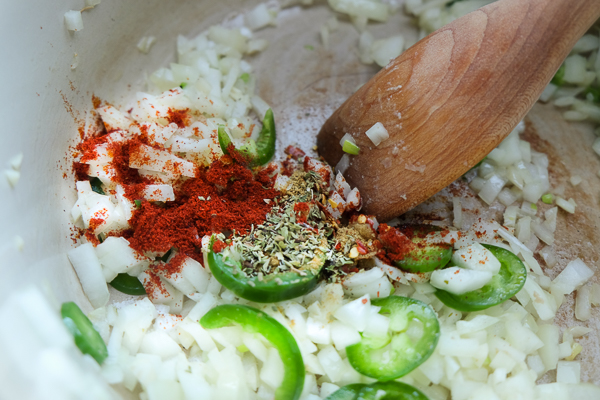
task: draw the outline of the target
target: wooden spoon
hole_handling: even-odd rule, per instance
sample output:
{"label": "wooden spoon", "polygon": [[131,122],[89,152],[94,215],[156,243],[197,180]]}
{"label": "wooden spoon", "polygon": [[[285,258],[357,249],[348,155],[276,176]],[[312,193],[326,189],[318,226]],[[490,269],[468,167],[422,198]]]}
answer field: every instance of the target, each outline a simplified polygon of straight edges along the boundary
{"label": "wooden spoon", "polygon": [[[339,142],[346,133],[352,135],[360,149],[360,154],[350,157],[350,164],[344,174],[351,185],[359,188],[364,202],[363,212],[376,215],[380,220],[387,220],[408,210],[439,191],[478,163],[514,129],[538,98],[576,42],[600,16],[600,0],[499,0],[448,24],[423,39],[392,61],[354,94],[326,121],[317,138],[318,151],[332,165],[336,165],[344,154]],[[391,136],[376,147],[364,133],[377,122],[381,122]]]}

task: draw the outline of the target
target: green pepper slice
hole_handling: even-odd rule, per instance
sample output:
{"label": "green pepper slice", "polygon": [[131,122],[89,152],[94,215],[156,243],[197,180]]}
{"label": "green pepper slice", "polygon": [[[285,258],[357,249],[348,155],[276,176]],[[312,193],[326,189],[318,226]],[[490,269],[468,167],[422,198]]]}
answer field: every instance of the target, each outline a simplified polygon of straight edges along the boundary
{"label": "green pepper slice", "polygon": [[120,273],[109,283],[112,287],[121,292],[126,294],[133,295],[145,295],[146,292],[144,287],[137,277],[131,276],[125,273]]}
{"label": "green pepper slice", "polygon": [[[263,119],[263,127],[256,141],[250,139],[247,144],[236,149],[239,152],[246,158],[251,166],[259,166],[268,163],[275,153],[276,135],[274,117],[272,109],[268,109]],[[228,154],[228,147],[233,143],[225,131],[224,126],[218,126],[218,138],[220,146],[224,154]]]}
{"label": "green pepper slice", "polygon": [[368,385],[362,384],[358,384],[350,384],[342,387],[333,393],[328,396],[325,400],[354,400],[358,398],[357,396],[361,389]]}
{"label": "green pepper slice", "polygon": [[305,374],[305,368],[300,350],[293,336],[285,327],[262,311],[248,306],[231,304],[218,306],[212,309],[200,319],[200,324],[206,329],[214,329],[238,323],[246,332],[262,334],[278,351],[284,366],[284,377],[281,386],[275,391],[275,400],[295,400],[299,399],[303,389]]}
{"label": "green pepper slice", "polygon": [[436,297],[447,306],[454,309],[467,312],[484,310],[493,306],[499,304],[512,297],[521,290],[526,280],[527,274],[527,270],[525,266],[517,256],[511,252],[502,248],[496,246],[485,244],[481,244],[486,248],[500,261],[501,265],[500,271],[492,277],[491,281],[480,289],[459,295],[454,294],[441,290],[435,292]]}
{"label": "green pepper slice", "polygon": [[[374,337],[364,336],[359,343],[349,346],[346,349],[348,359],[353,368],[362,374],[383,381],[389,381],[406,375],[427,360],[433,352],[437,344],[440,334],[439,323],[435,313],[427,304],[414,299],[397,296],[389,296],[389,297],[371,300],[372,304],[381,308],[380,313],[385,314],[390,314],[390,330],[392,334],[385,337]],[[414,337],[416,332],[420,333],[419,337]],[[418,321],[416,325],[412,326],[414,320]]]}
{"label": "green pepper slice", "polygon": [[592,96],[592,101],[595,103],[600,103],[600,89],[595,87],[589,86],[584,90],[583,95],[587,98],[590,93]]}
{"label": "green pepper slice", "polygon": [[330,395],[324,400],[413,400],[428,400],[428,398],[419,390],[409,385],[399,382],[391,381],[389,382],[376,382],[372,384],[356,384],[346,385]]}
{"label": "green pepper slice", "polygon": [[395,261],[395,264],[402,269],[414,273],[421,273],[430,272],[443,267],[448,264],[452,256],[452,245],[437,243],[428,243],[427,238],[428,234],[441,231],[441,228],[431,225],[414,225],[400,230],[411,239],[415,246],[414,250],[410,251],[403,259]]}
{"label": "green pepper slice", "polygon": [[94,328],[91,322],[74,302],[67,302],[62,304],[61,309],[61,314],[64,323],[73,336],[75,343],[82,353],[91,355],[100,365],[108,357],[108,353],[106,345],[98,332]]}
{"label": "green pepper slice", "polygon": [[[211,243],[208,258],[209,268],[217,281],[240,297],[252,301],[263,303],[272,303],[287,300],[301,296],[313,290],[316,286],[318,282],[318,275],[306,270],[305,277],[295,272],[287,272],[267,275],[259,279],[258,277],[247,277],[238,261],[231,259],[224,260],[222,255],[214,253],[213,248],[213,243]],[[321,267],[324,263],[326,255],[321,253],[319,261]]]}
{"label": "green pepper slice", "polygon": [[105,193],[102,188],[102,181],[98,178],[96,177],[94,177],[90,179],[90,185],[93,191],[99,194],[104,195],[105,195]]}

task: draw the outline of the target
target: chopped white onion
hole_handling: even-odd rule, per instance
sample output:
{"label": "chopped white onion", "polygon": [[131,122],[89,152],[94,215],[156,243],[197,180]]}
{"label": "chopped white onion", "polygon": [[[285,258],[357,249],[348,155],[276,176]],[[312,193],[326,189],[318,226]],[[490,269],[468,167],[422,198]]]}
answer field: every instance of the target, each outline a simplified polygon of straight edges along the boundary
{"label": "chopped white onion", "polygon": [[366,134],[376,147],[380,144],[380,143],[389,138],[388,132],[381,122],[378,122],[366,131]]}
{"label": "chopped white onion", "polygon": [[81,31],[83,28],[83,22],[81,12],[77,10],[69,10],[64,15],[64,19],[66,28],[70,31]]}
{"label": "chopped white onion", "polygon": [[436,270],[432,273],[430,282],[432,286],[449,292],[455,294],[460,294],[479,289],[489,282],[494,274],[488,271],[483,271],[464,269],[456,267],[450,267],[440,270]]}
{"label": "chopped white onion", "polygon": [[595,273],[579,258],[568,263],[564,269],[552,282],[552,286],[564,294],[569,294],[587,282]]}
{"label": "chopped white onion", "polygon": [[76,272],[84,292],[92,305],[96,308],[105,306],[109,299],[109,294],[107,285],[103,274],[101,265],[96,254],[92,244],[87,243],[81,245],[76,248],[71,250],[67,253],[68,257]]}

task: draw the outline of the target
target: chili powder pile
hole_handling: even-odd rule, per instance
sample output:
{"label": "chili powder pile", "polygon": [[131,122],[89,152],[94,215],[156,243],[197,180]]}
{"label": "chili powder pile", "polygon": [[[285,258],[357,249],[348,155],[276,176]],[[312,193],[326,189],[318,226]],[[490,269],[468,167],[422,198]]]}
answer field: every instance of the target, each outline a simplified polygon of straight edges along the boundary
{"label": "chili powder pile", "polygon": [[386,251],[378,254],[379,258],[391,265],[391,261],[397,261],[401,260],[411,251],[416,247],[411,240],[399,230],[384,223],[379,225],[378,232],[378,239],[382,244]]}
{"label": "chili powder pile", "polygon": [[234,231],[244,234],[254,225],[262,224],[272,207],[272,200],[280,193],[272,188],[273,182],[268,170],[264,170],[255,175],[246,166],[234,161],[229,156],[224,156],[204,170],[195,178],[185,180],[175,191],[176,201],[157,204],[142,200],[140,209],[135,211],[129,221],[131,228],[122,234],[130,242],[130,246],[140,252],[151,252],[164,253],[174,246],[181,253],[199,260],[201,256],[200,250],[202,236],[214,233]]}

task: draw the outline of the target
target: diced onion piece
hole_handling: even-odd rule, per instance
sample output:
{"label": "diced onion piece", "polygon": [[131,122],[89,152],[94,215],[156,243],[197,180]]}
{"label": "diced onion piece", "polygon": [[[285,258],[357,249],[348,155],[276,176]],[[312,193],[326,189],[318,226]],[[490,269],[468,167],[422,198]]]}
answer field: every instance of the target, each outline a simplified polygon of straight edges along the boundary
{"label": "diced onion piece", "polygon": [[506,183],[506,182],[502,177],[497,174],[494,174],[485,182],[479,193],[479,197],[483,200],[488,204],[491,204],[496,198]]}
{"label": "diced onion piece", "polygon": [[494,274],[488,271],[481,271],[458,268],[459,267],[450,267],[442,270],[434,270],[431,276],[431,285],[439,289],[447,291],[451,293],[459,295],[471,291],[479,289],[489,282]]}
{"label": "diced onion piece", "polygon": [[334,184],[334,190],[342,195],[344,199],[347,199],[352,189],[345,179],[342,173],[338,172],[335,179]]}
{"label": "diced onion piece", "polygon": [[331,344],[331,330],[330,324],[320,321],[316,320],[311,317],[308,317],[306,323],[306,334],[309,339],[314,343],[326,345]]}
{"label": "diced onion piece", "polygon": [[581,260],[578,258],[567,264],[565,268],[552,282],[552,286],[564,294],[570,294],[589,280],[595,273]]}
{"label": "diced onion piece", "polygon": [[580,383],[580,377],[581,365],[579,361],[558,361],[557,366],[556,379],[558,383],[565,383],[576,384]]}
{"label": "diced onion piece", "polygon": [[592,305],[596,306],[600,306],[600,285],[596,283],[593,283],[591,287],[590,300]]}
{"label": "diced onion piece", "polygon": [[144,36],[137,42],[137,47],[142,53],[147,54],[156,41],[156,37],[152,36]]}
{"label": "diced onion piece", "polygon": [[335,170],[342,174],[346,171],[349,166],[350,160],[348,154],[344,154],[341,158],[340,160],[335,167]]}
{"label": "diced onion piece", "polygon": [[393,287],[389,280],[386,276],[382,276],[371,282],[350,287],[345,287],[343,291],[352,297],[357,297],[362,296],[368,294],[370,297],[375,298],[387,297],[391,294]]}
{"label": "diced onion piece", "polygon": [[366,131],[366,134],[376,147],[383,141],[389,138],[388,132],[381,122],[378,122]]}
{"label": "diced onion piece", "polygon": [[4,173],[9,183],[12,188],[16,187],[17,184],[20,179],[21,172],[10,169],[8,169],[4,171]]}
{"label": "diced onion piece", "polygon": [[246,26],[250,29],[254,31],[265,27],[269,25],[275,25],[275,21],[277,14],[276,10],[271,10],[267,7],[267,3],[261,3],[252,10],[246,14],[244,18]]}
{"label": "diced onion piece", "polygon": [[350,192],[347,197],[346,206],[346,211],[354,210],[359,212],[362,207],[362,201],[360,193],[358,189],[359,188],[355,188],[350,191]]}
{"label": "diced onion piece", "polygon": [[331,326],[331,336],[335,347],[339,349],[343,349],[353,344],[360,342],[361,337],[358,331],[354,328],[342,323],[338,321],[335,321],[330,324]]}
{"label": "diced onion piece", "polygon": [[486,271],[495,274],[499,272],[501,265],[497,258],[487,249],[477,242],[473,242],[467,246],[457,250],[452,254],[452,261],[457,267],[478,271]]}
{"label": "diced onion piece", "polygon": [[500,202],[501,203],[507,207],[511,205],[516,201],[517,201],[517,197],[513,191],[505,187],[501,191],[498,195],[497,197]]}
{"label": "diced onion piece", "polygon": [[208,273],[200,263],[188,257],[182,264],[181,268],[181,272],[184,277],[192,284],[198,293],[205,293],[208,286],[209,280],[210,277]]}
{"label": "diced onion piece", "polygon": [[285,192],[289,184],[290,180],[290,178],[284,175],[278,175],[274,184],[274,189],[279,191],[285,194]]}
{"label": "diced onion piece", "polygon": [[109,291],[103,274],[101,265],[96,254],[92,244],[88,243],[80,245],[76,248],[71,250],[67,253],[68,257],[76,272],[84,292],[94,308],[102,307],[107,304],[109,297]]}
{"label": "diced onion piece", "polygon": [[263,119],[268,109],[271,108],[263,99],[258,96],[254,95],[251,99],[251,103],[254,110],[258,116],[261,120]]}
{"label": "diced onion piece", "polygon": [[531,217],[526,216],[528,217],[523,217],[518,220],[516,228],[516,233],[517,239],[524,243],[528,241],[530,237],[531,233]]}
{"label": "diced onion piece", "polygon": [[153,331],[146,334],[143,339],[140,348],[141,353],[158,355],[164,360],[175,356],[182,351],[180,347],[166,332],[160,331]]}
{"label": "diced onion piece", "polygon": [[197,169],[193,163],[173,155],[170,152],[162,150],[158,150],[146,145],[142,145],[130,153],[129,167],[137,169],[147,169],[153,171],[161,172],[174,175],[181,175],[189,177],[194,177]]}
{"label": "diced onion piece", "polygon": [[518,210],[519,208],[516,206],[508,206],[505,211],[504,216],[504,225],[508,227],[514,227],[516,222]]}
{"label": "diced onion piece", "polygon": [[252,39],[248,41],[248,43],[247,54],[251,54],[264,51],[268,46],[268,41],[265,39]]}
{"label": "diced onion piece", "polygon": [[356,142],[353,136],[346,132],[339,142],[342,147],[346,141],[348,141],[354,144],[356,144]]}
{"label": "diced onion piece", "polygon": [[136,266],[142,263],[147,262],[144,257],[139,254],[129,246],[129,242],[124,238],[110,236],[104,240],[104,242],[98,245],[95,250],[100,263],[105,267],[117,273],[123,273]]}
{"label": "diced onion piece", "polygon": [[571,55],[564,61],[565,71],[564,76],[564,80],[569,83],[576,84],[582,84],[586,74],[586,66],[587,60],[583,56],[577,55]]}
{"label": "diced onion piece", "polygon": [[363,331],[363,336],[374,337],[386,338],[388,336],[388,332],[390,324],[390,318],[386,316],[379,314],[379,307],[372,307],[368,325],[364,332]]}
{"label": "diced onion piece", "polygon": [[554,242],[554,237],[553,232],[550,231],[544,224],[540,224],[535,221],[531,221],[531,227],[533,231],[538,238],[544,242],[549,245],[552,245]]}
{"label": "diced onion piece", "polygon": [[453,222],[453,226],[459,229],[462,227],[462,211],[461,198],[459,197],[453,197],[452,202],[453,200],[453,213],[454,217]]}
{"label": "diced onion piece", "polygon": [[570,177],[570,183],[574,186],[576,186],[580,184],[583,180],[581,176],[577,175],[574,175]]}
{"label": "diced onion piece", "polygon": [[272,388],[275,389],[279,387],[283,381],[285,368],[278,351],[275,348],[271,347],[267,351],[267,358],[264,363],[261,369],[260,374],[260,379]]}
{"label": "diced onion piece", "polygon": [[382,277],[385,274],[381,268],[376,267],[366,271],[362,271],[351,275],[342,282],[342,285],[348,288],[364,285],[372,282]]}
{"label": "diced onion piece", "polygon": [[587,327],[581,326],[572,326],[574,327],[570,327],[567,331],[568,332],[574,337],[572,338],[578,338],[583,336],[587,334],[592,331],[592,329]]}
{"label": "diced onion piece", "polygon": [[553,207],[545,212],[544,214],[545,218],[546,219],[542,225],[551,232],[554,233],[556,229],[556,228],[558,209],[557,207]]}
{"label": "diced onion piece", "polygon": [[581,321],[587,321],[591,316],[590,290],[590,286],[585,285],[587,286],[583,286],[577,290],[576,295],[575,317]]}
{"label": "diced onion piece", "polygon": [[558,350],[559,338],[559,329],[556,325],[545,324],[539,326],[537,335],[545,345],[537,351],[544,363],[546,370],[556,369],[559,358]]}
{"label": "diced onion piece", "polygon": [[345,366],[343,361],[336,349],[332,346],[326,346],[321,349],[317,355],[318,359],[324,370],[328,378],[333,382],[339,381],[342,377],[344,372]]}
{"label": "diced onion piece", "polygon": [[343,323],[352,327],[361,332],[365,330],[370,316],[370,295],[365,295],[344,305],[336,310],[333,316]]}
{"label": "diced onion piece", "polygon": [[599,40],[598,36],[590,34],[586,34],[579,39],[576,43],[572,50],[571,49],[572,53],[583,53],[598,49],[599,45]]}
{"label": "diced onion piece", "polygon": [[83,22],[81,12],[77,10],[69,10],[64,15],[64,19],[66,28],[70,31],[81,31],[83,28]]}
{"label": "diced onion piece", "polygon": [[330,0],[329,4],[335,11],[349,15],[354,18],[361,17],[381,22],[387,21],[389,14],[389,7],[387,3],[364,0]]}
{"label": "diced onion piece", "polygon": [[172,186],[168,185],[161,184],[159,185],[147,185],[144,187],[143,194],[144,198],[150,201],[160,201],[164,202],[169,201],[174,201],[175,197]]}
{"label": "diced onion piece", "polygon": [[523,289],[524,289],[531,299],[533,299],[532,305],[533,305],[541,320],[546,321],[551,320],[555,315],[557,310],[556,303],[553,297],[543,290],[535,281],[531,276],[528,276]]}
{"label": "diced onion piece", "polygon": [[384,67],[393,59],[394,59],[400,55],[404,49],[404,38],[401,34],[388,38],[374,41],[370,47],[371,55],[373,59],[379,66]]}
{"label": "diced onion piece", "polygon": [[588,115],[584,113],[578,111],[572,110],[570,110],[563,113],[563,118],[567,121],[584,121],[588,119]]}

